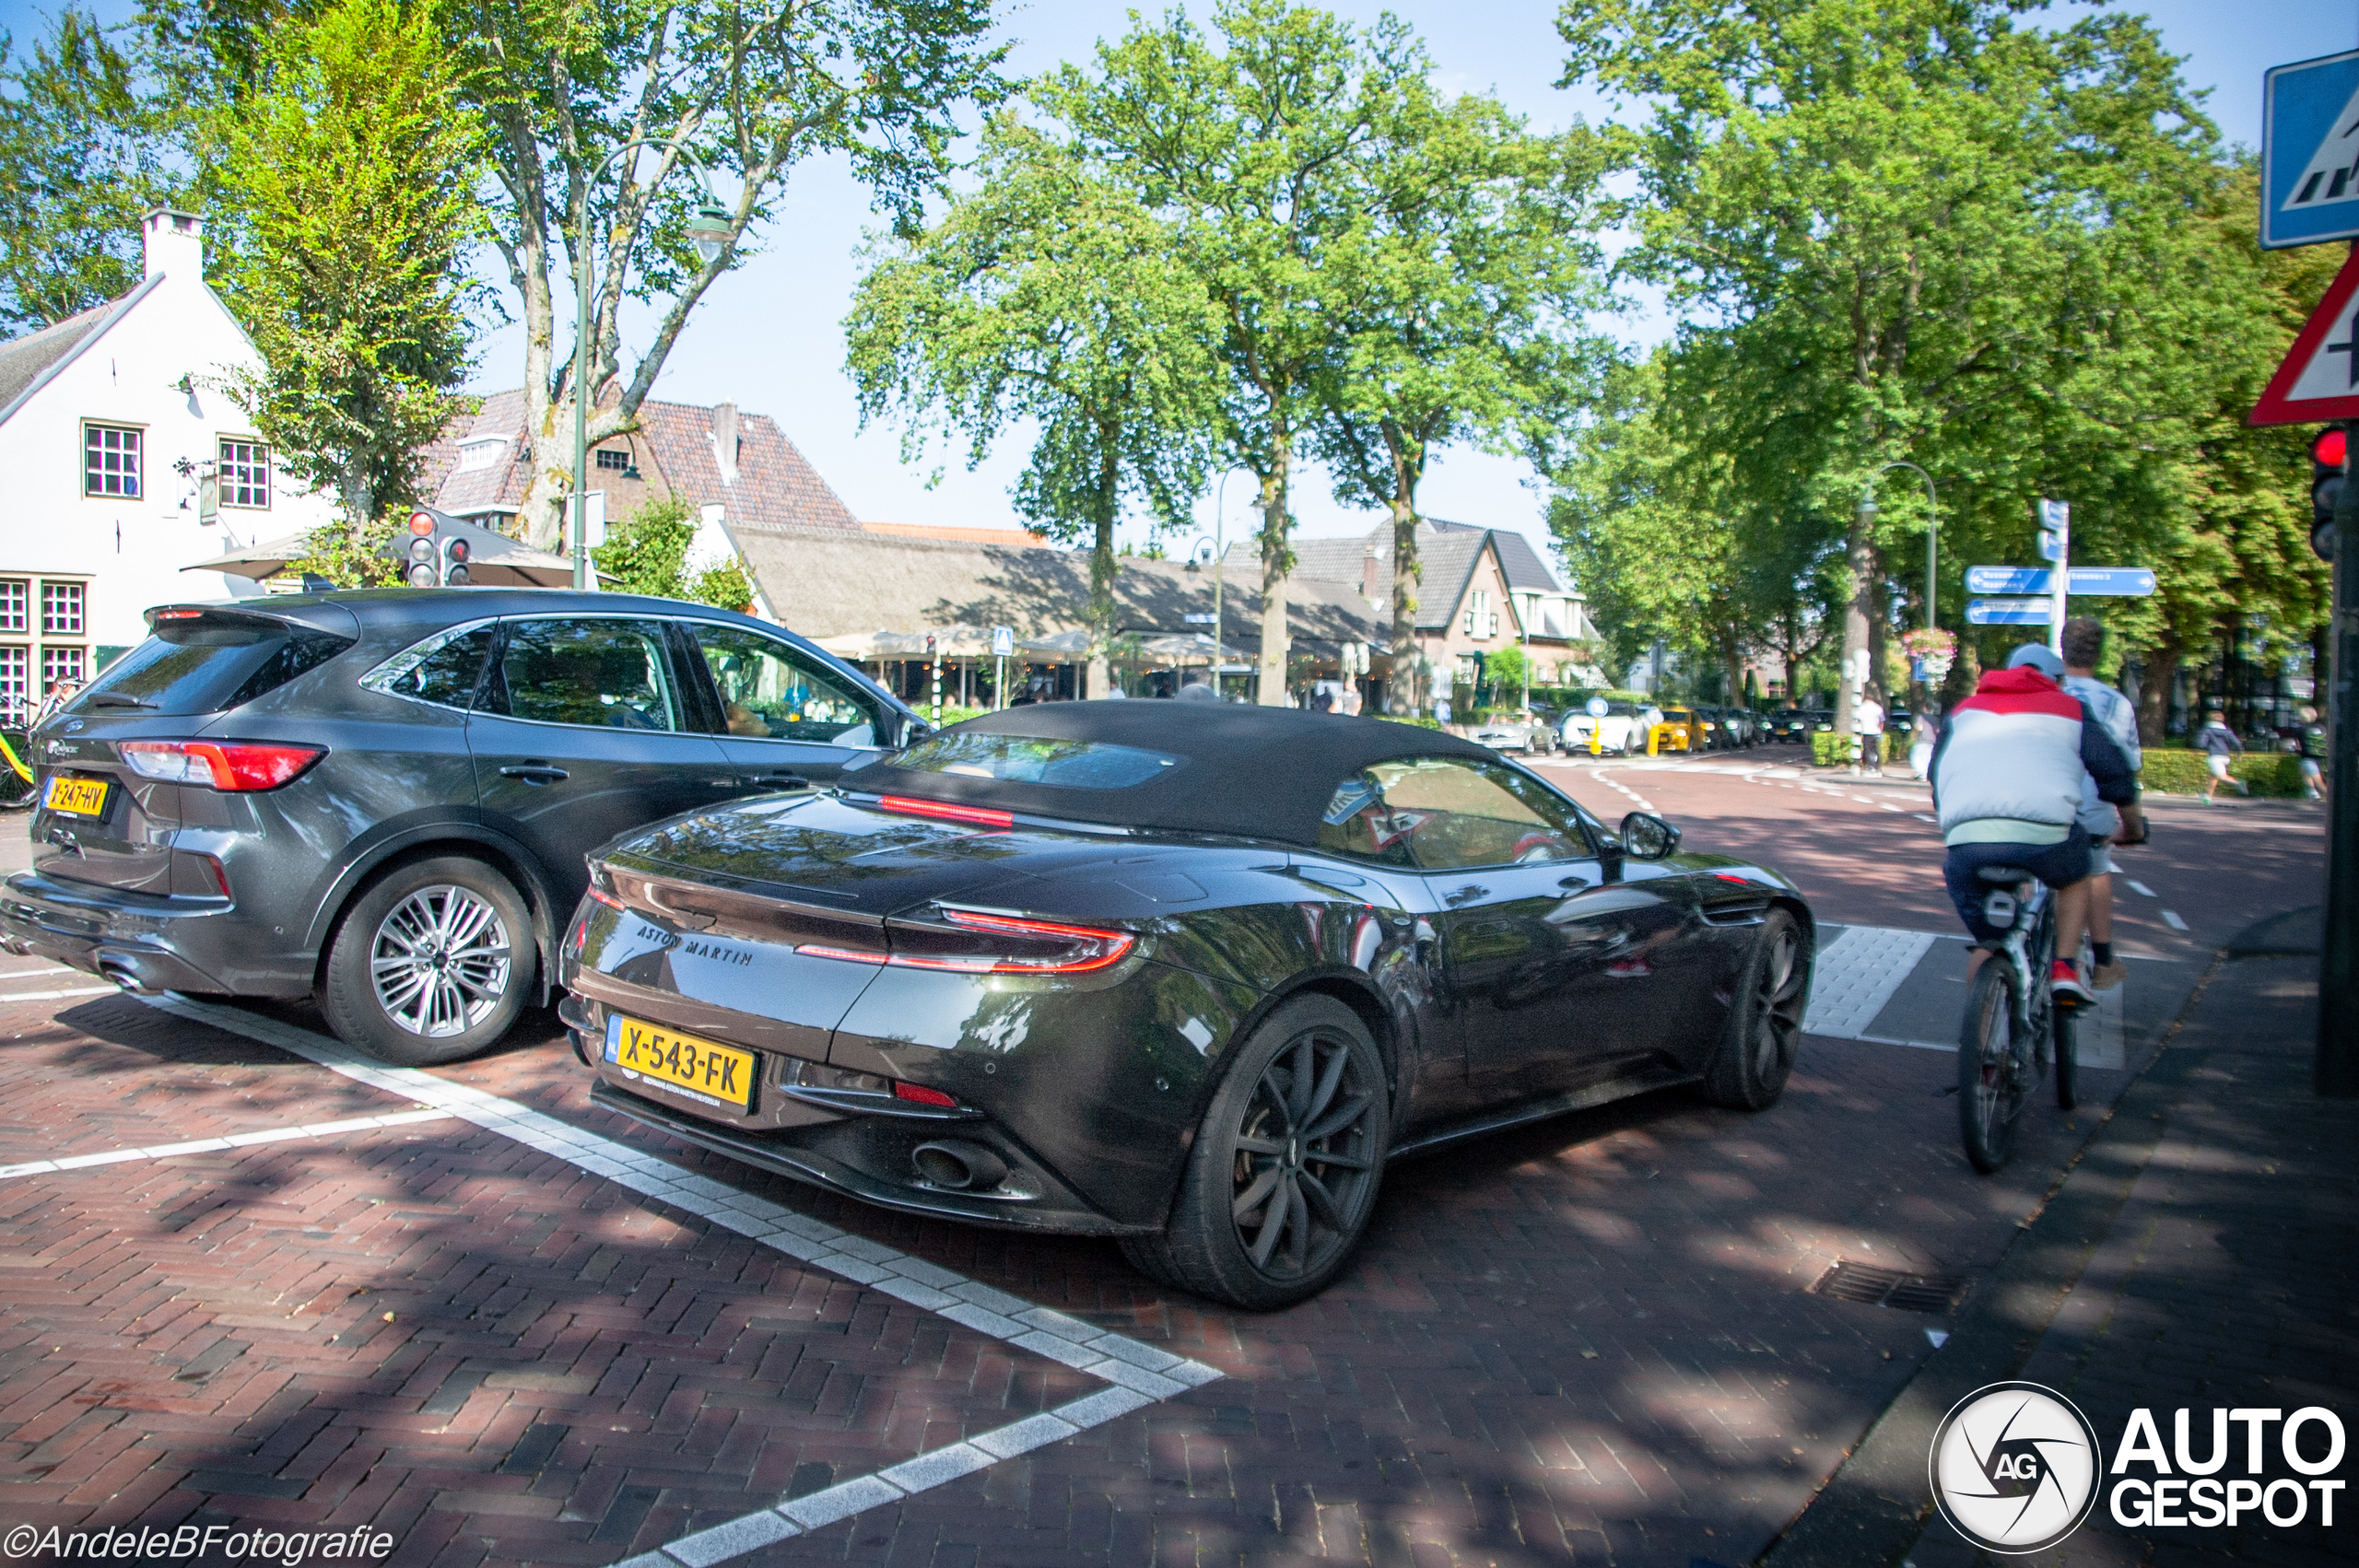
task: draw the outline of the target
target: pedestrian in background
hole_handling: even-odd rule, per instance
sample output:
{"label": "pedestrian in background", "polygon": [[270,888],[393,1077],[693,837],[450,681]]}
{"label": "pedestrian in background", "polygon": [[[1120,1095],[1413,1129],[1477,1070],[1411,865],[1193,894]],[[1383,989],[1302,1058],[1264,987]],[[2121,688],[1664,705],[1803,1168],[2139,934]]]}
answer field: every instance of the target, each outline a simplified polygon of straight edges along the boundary
{"label": "pedestrian in background", "polygon": [[2224,709],[2212,708],[2207,711],[2206,722],[2194,737],[2194,748],[2205,754],[2210,775],[2201,800],[2208,806],[2213,803],[2214,793],[2222,783],[2232,783],[2243,796],[2249,796],[2249,789],[2243,781],[2231,778],[2229,772],[2231,753],[2241,754],[2245,748],[2233,731],[2225,725]]}
{"label": "pedestrian in background", "polygon": [[2300,771],[2306,800],[2318,801],[2324,799],[2324,778],[2322,765],[2328,754],[2328,731],[2315,707],[2305,705],[2299,710],[2302,730],[2298,741]]}
{"label": "pedestrian in background", "polygon": [[1937,702],[1930,699],[1917,715],[1912,728],[1909,758],[1912,770],[1920,780],[1930,781],[1931,758],[1937,745],[1942,721],[1941,710]]}
{"label": "pedestrian in background", "polygon": [[[2090,720],[2099,724],[2117,743],[2134,775],[2143,766],[2134,708],[2124,695],[2096,677],[2095,667],[2103,654],[2105,630],[2094,617],[2077,617],[2067,621],[2061,638],[2061,654],[2065,669],[2062,689],[2080,700]],[[2090,838],[2089,877],[2091,891],[2087,926],[2093,952],[2093,985],[2098,991],[2114,988],[2127,978],[2127,967],[2113,954],[2112,937],[2111,847],[2121,835],[2122,821],[2117,809],[2098,797],[2094,778],[2084,777],[2079,822]]]}
{"label": "pedestrian in background", "polygon": [[1437,722],[1446,730],[1451,722],[1451,706],[1449,696],[1438,693],[1434,698],[1433,708],[1434,717]]}
{"label": "pedestrian in background", "polygon": [[1881,776],[1882,739],[1885,724],[1885,711],[1873,686],[1865,686],[1854,706],[1853,727],[1856,749],[1853,774],[1858,776],[1864,772]]}

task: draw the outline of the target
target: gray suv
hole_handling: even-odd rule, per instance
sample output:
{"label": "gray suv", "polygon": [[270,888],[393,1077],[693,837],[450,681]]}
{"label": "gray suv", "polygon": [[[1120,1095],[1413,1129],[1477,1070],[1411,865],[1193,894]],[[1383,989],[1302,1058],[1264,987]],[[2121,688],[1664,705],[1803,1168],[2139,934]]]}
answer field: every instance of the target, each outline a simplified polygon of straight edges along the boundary
{"label": "gray suv", "polygon": [[585,853],[625,830],[734,796],[823,785],[898,748],[926,729],[913,712],[864,675],[801,639],[754,618],[670,601],[538,589],[354,591],[159,607],[147,613],[152,637],[110,667],[31,737],[41,797],[30,822],[35,864],[0,884],[0,947],[59,959],[136,990],[316,998],[340,1037],[388,1063],[451,1061],[489,1047],[530,1000],[546,1001],[563,927],[586,887]]}

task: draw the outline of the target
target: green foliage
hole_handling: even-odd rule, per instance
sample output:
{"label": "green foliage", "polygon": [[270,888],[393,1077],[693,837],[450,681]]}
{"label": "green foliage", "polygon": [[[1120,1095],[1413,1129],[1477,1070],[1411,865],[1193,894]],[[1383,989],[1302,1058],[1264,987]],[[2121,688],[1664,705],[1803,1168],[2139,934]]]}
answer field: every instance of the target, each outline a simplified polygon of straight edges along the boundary
{"label": "green foliage", "polygon": [[1439,721],[1426,714],[1367,714],[1363,716],[1380,721],[1406,725],[1438,731],[1443,728]]}
{"label": "green foliage", "polygon": [[1519,698],[1530,673],[1529,665],[1523,648],[1514,644],[1508,644],[1488,653],[1485,660],[1484,670],[1485,680],[1494,691],[1503,696],[1513,695]]}
{"label": "green foliage", "polygon": [[1171,235],[1132,192],[1100,176],[1074,146],[1004,113],[987,129],[972,192],[954,197],[941,222],[882,257],[862,283],[848,326],[851,367],[859,383],[864,419],[896,407],[910,421],[904,456],[918,457],[933,435],[963,443],[971,468],[1011,424],[1029,429],[1035,444],[1014,492],[1017,511],[1051,539],[1092,541],[1092,619],[1100,653],[1113,628],[1114,524],[1126,498],[1144,503],[1157,521],[1178,527],[1202,488],[1208,465],[1216,368],[1210,348],[1221,327],[1209,295],[1175,252]]}
{"label": "green foliage", "polygon": [[604,542],[592,550],[593,564],[602,577],[613,578],[616,591],[673,599],[688,598],[687,555],[697,530],[698,515],[695,507],[684,498],[675,496],[649,500],[628,517],[608,526]]}
{"label": "green foliage", "polygon": [[[2142,790],[2177,794],[2201,794],[2210,778],[2207,755],[2188,749],[2149,746],[2143,749],[2140,784]],[[2303,796],[2298,756],[2275,753],[2253,752],[2231,756],[2230,778],[2245,782],[2253,795],[2294,799]]]}
{"label": "green foliage", "polygon": [[217,127],[227,179],[245,242],[225,281],[264,366],[228,375],[226,385],[288,470],[335,495],[360,556],[359,531],[416,499],[423,450],[446,424],[468,367],[464,252],[479,223],[471,187],[479,164],[429,3],[403,11],[396,0],[334,0],[312,20],[284,22],[264,42],[255,90],[223,111]]}
{"label": "green foliage", "polygon": [[[2076,561],[2153,565],[2165,586],[2154,601],[2106,601],[2102,612],[2126,640],[2148,651],[2150,691],[2177,650],[2253,609],[2294,636],[2315,622],[2322,574],[2299,549],[2299,480],[2285,435],[2243,430],[2240,421],[2332,257],[2262,258],[2251,242],[2252,173],[2224,148],[2149,22],[2108,11],[2060,29],[2018,28],[2010,0],[1837,0],[1732,7],[1717,0],[1585,0],[1560,12],[1568,76],[1655,105],[1654,118],[1625,144],[1639,184],[1626,218],[1640,239],[1625,264],[1664,288],[1687,324],[1564,479],[1558,527],[1585,552],[1583,583],[1623,648],[1669,632],[1693,647],[1777,646],[1802,670],[1837,625],[1854,583],[1845,548],[1857,544],[1866,609],[1883,614],[1882,582],[1903,591],[1899,620],[1921,626],[1927,498],[1911,474],[1876,474],[1895,458],[1922,464],[1940,488],[1943,622],[1961,620],[1964,564],[2031,560],[2033,501],[2046,495],[2072,502]],[[1625,522],[1612,515],[1615,497],[1637,497],[1661,515]],[[1872,486],[1882,509],[1853,541],[1856,502]]]}
{"label": "green foliage", "polygon": [[[1814,731],[1811,735],[1813,764],[1824,767],[1850,766],[1856,755],[1855,737],[1830,731]],[[1907,755],[1907,736],[1887,731],[1879,737],[1879,756],[1885,765]]]}
{"label": "green foliage", "polygon": [[612,579],[616,591],[698,603],[733,610],[745,610],[754,601],[754,585],[740,561],[734,558],[699,567],[689,562],[689,552],[698,529],[698,509],[687,499],[675,495],[649,500],[628,517],[607,527],[605,542],[592,550],[593,563],[602,577]]}
{"label": "green foliage", "polygon": [[358,527],[340,521],[312,531],[305,539],[306,555],[281,569],[294,577],[308,573],[323,577],[341,589],[398,586],[403,580],[403,563],[396,554],[396,540],[407,538],[397,516],[388,513]]}
{"label": "green foliage", "polygon": [[0,331],[13,333],[46,325],[127,292],[142,276],[138,220],[146,211],[180,194],[170,157],[173,134],[181,128],[173,101],[143,81],[137,60],[102,29],[89,12],[69,4],[56,14],[51,33],[22,56],[8,35],[0,32]]}

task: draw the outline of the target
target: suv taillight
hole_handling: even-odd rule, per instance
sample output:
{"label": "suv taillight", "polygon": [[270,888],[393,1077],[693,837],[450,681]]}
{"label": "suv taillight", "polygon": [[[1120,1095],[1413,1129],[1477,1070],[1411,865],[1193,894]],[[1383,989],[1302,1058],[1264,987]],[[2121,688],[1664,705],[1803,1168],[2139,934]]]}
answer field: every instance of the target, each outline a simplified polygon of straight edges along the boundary
{"label": "suv taillight", "polygon": [[251,743],[217,742],[128,741],[117,743],[117,751],[134,772],[145,778],[237,792],[275,790],[298,778],[326,754],[323,747]]}

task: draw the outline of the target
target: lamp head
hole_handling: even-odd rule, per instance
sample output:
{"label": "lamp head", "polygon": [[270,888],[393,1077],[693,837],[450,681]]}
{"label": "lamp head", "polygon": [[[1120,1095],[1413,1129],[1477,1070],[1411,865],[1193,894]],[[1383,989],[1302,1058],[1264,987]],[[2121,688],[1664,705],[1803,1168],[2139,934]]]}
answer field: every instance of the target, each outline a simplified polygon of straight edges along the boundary
{"label": "lamp head", "polygon": [[709,265],[721,256],[733,239],[734,226],[728,213],[709,194],[687,227],[687,232],[701,260]]}

